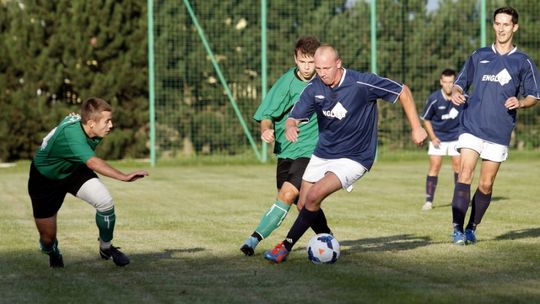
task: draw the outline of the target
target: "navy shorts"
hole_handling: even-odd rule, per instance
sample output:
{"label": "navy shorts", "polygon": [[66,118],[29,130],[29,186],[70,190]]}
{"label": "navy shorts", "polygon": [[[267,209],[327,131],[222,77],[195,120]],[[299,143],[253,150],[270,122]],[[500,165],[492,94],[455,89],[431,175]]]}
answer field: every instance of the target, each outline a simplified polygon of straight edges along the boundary
{"label": "navy shorts", "polygon": [[284,182],[288,182],[295,186],[298,189],[300,189],[304,172],[311,158],[303,157],[296,159],[282,158],[278,158],[276,173],[276,177],[277,189],[281,189],[284,183]]}
{"label": "navy shorts", "polygon": [[42,175],[36,168],[32,162],[30,169],[28,185],[28,190],[32,203],[33,212],[34,218],[46,218],[54,216],[58,211],[62,205],[65,197],[68,192],[75,196],[82,185],[87,181],[93,178],[97,178],[97,175],[85,165],[83,164],[76,169],[72,174],[65,178],[57,180],[48,178]]}

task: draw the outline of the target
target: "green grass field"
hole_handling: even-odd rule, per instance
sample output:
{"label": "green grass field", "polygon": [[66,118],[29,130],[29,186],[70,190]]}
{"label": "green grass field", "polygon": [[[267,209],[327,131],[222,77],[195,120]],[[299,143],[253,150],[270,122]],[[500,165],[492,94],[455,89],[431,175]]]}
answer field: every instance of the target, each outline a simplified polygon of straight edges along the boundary
{"label": "green grass field", "polygon": [[[132,263],[123,269],[99,258],[93,207],[69,196],[59,213],[59,240],[66,267],[62,269],[48,269],[48,257],[38,252],[38,238],[26,189],[28,162],[21,162],[10,168],[0,168],[0,236],[0,302],[7,303],[288,303],[540,303],[540,213],[539,200],[540,154],[536,152],[522,155],[515,153],[502,166],[496,181],[492,204],[477,232],[479,243],[474,246],[459,247],[451,244],[451,199],[453,188],[449,160],[445,161],[440,177],[433,211],[422,211],[427,160],[379,160],[369,174],[356,184],[353,193],[337,192],[323,203],[331,228],[342,245],[340,261],[333,265],[313,265],[306,259],[305,246],[313,231],[302,237],[286,264],[271,265],[262,258],[262,252],[282,240],[298,213],[294,209],[279,229],[258,247],[254,257],[244,257],[239,250],[240,245],[258,223],[260,216],[271,204],[275,195],[274,164],[191,165],[161,164],[156,168],[148,168],[152,176],[134,183],[125,183],[103,178],[116,201],[117,219],[114,243],[130,256]],[[119,162],[117,166],[125,170],[149,165]]]}

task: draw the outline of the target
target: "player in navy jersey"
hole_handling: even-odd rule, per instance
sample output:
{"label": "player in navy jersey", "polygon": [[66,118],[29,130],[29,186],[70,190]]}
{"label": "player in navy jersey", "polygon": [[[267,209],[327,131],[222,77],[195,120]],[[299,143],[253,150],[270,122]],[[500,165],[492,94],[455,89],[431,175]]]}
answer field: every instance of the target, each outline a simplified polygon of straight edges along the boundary
{"label": "player in navy jersey", "polygon": [[377,141],[377,102],[379,98],[394,103],[399,99],[412,129],[412,140],[419,145],[427,138],[427,133],[421,126],[412,95],[408,87],[395,81],[369,73],[363,73],[343,68],[338,52],[331,45],[323,45],[317,49],[314,57],[317,77],[310,82],[291,111],[286,122],[286,138],[293,143],[298,139],[299,123],[308,121],[312,114],[316,112],[319,129],[319,140],[303,176],[298,205],[301,210],[285,240],[272,249],[264,253],[264,258],[276,264],[285,261],[293,246],[318,217],[322,201],[331,194],[343,188],[351,192],[353,183],[362,177],[371,167],[374,161]]}
{"label": "player in navy jersey", "polygon": [[438,181],[438,175],[441,168],[443,156],[447,155],[451,156],[452,166],[454,173],[454,185],[457,180],[460,160],[459,153],[456,148],[459,131],[459,115],[462,107],[454,105],[451,100],[452,89],[456,74],[454,70],[450,69],[444,69],[440,76],[440,89],[431,94],[428,98],[421,117],[424,122],[424,126],[430,138],[428,151],[430,167],[426,179],[426,200],[421,210],[428,210],[432,209],[433,205],[434,196]]}
{"label": "player in navy jersey", "polygon": [[[518,30],[518,12],[509,6],[496,9],[493,15],[493,27],[496,39],[493,45],[479,49],[473,53],[465,63],[454,84],[452,96],[452,102],[456,105],[464,105],[458,143],[461,159],[458,181],[455,186],[452,202],[453,225],[454,229],[453,242],[459,245],[476,244],[476,227],[481,221],[491,201],[493,185],[501,163],[506,160],[511,134],[514,128],[517,111],[535,105],[540,97],[538,69],[527,54],[517,49],[512,42],[514,33]],[[465,216],[469,205],[471,185],[476,164],[480,157],[482,161],[478,187],[472,199],[470,218],[464,231]],[[466,93],[470,87],[474,87],[472,94],[466,99]]]}
{"label": "player in navy jersey", "polygon": [[[240,249],[246,256],[251,256],[259,242],[268,237],[273,231],[279,227],[289,211],[292,204],[297,201],[302,180],[302,176],[318,140],[318,130],[316,117],[306,124],[302,125],[301,130],[302,135],[298,142],[293,143],[288,141],[285,136],[285,122],[291,109],[310,80],[315,77],[314,53],[320,45],[319,40],[311,35],[299,38],[295,45],[294,51],[295,67],[291,68],[276,81],[254,115],[254,119],[260,122],[261,139],[267,143],[274,143],[274,152],[277,157],[276,179],[277,195],[271,207],[264,212],[258,225],[253,232],[242,245]],[[317,233],[330,232],[323,212],[321,216],[312,227]]]}

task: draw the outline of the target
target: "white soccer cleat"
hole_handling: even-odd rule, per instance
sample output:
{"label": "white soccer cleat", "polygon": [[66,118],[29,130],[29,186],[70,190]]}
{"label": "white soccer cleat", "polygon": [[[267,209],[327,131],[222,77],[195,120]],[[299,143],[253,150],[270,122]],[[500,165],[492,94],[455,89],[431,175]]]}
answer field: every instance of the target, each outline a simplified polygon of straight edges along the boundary
{"label": "white soccer cleat", "polygon": [[430,210],[434,207],[433,206],[431,202],[424,202],[426,203],[422,206],[422,210]]}

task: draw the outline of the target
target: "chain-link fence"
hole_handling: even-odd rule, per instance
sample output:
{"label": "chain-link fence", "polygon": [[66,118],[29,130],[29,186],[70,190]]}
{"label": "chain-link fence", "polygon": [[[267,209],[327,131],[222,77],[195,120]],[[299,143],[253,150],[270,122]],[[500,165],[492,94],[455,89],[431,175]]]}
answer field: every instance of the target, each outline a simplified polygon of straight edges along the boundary
{"label": "chain-link fence", "polygon": [[[156,158],[178,158],[202,155],[241,155],[262,157],[258,126],[252,116],[267,89],[283,73],[293,65],[293,45],[297,38],[304,35],[315,35],[323,42],[333,44],[340,51],[345,67],[362,71],[374,71],[380,75],[403,82],[410,86],[420,112],[429,93],[439,89],[439,74],[445,67],[459,70],[466,59],[476,48],[493,42],[492,15],[495,8],[506,5],[514,6],[520,14],[520,27],[514,38],[515,43],[530,55],[536,63],[540,63],[540,36],[535,32],[540,26],[540,5],[537,1],[405,0],[324,0],[311,0],[299,1],[283,0],[261,1],[185,0],[181,3],[170,1],[148,1],[152,6],[150,19],[153,43],[154,80],[151,86],[155,116],[153,146]],[[400,105],[379,104],[379,153],[403,153],[414,148],[410,141],[409,130]],[[540,105],[519,113],[511,149],[538,149],[540,145]]]}

